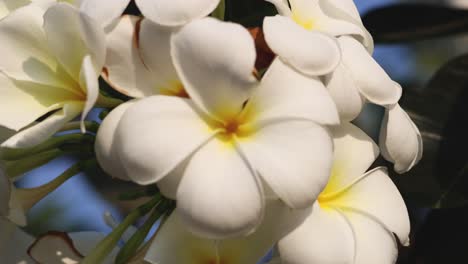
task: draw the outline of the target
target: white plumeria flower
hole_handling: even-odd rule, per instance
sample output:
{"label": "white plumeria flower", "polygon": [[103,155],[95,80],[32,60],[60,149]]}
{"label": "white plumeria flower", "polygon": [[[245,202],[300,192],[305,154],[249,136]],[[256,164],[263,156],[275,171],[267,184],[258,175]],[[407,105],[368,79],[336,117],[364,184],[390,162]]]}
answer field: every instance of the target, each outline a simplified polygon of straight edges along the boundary
{"label": "white plumeria flower", "polygon": [[42,6],[46,8],[51,5],[58,2],[64,2],[72,4],[88,15],[93,18],[105,28],[111,28],[116,19],[118,19],[124,11],[131,0],[101,0],[97,1],[93,0],[0,0],[0,19],[5,17],[13,11],[19,8],[33,3]]}
{"label": "white plumeria flower", "polygon": [[[266,41],[275,53],[292,67],[305,74],[319,75],[329,73],[326,77],[326,85],[335,102],[342,121],[350,121],[355,119],[361,112],[365,103],[369,102],[386,107],[388,112],[396,112],[400,110],[391,111],[401,98],[402,90],[400,85],[392,80],[372,57],[373,45],[372,38],[362,24],[359,14],[352,0],[290,0],[291,10],[286,0],[266,0],[275,4],[281,16],[265,18],[264,27]],[[395,170],[400,173],[408,172],[420,159],[422,155],[422,141],[418,130],[411,120],[406,118],[393,118],[391,124],[383,123],[384,130],[395,131],[402,126],[413,129],[405,129],[409,134],[402,137],[397,135],[390,138],[380,138],[381,146],[388,155],[383,156],[395,164]],[[315,71],[310,60],[311,54],[315,52],[314,45],[322,42],[318,40],[319,32],[337,37],[341,58],[338,63],[330,64],[332,71],[324,72]],[[336,58],[324,55],[323,60],[335,61]],[[407,114],[393,115],[400,117]]]}
{"label": "white plumeria flower", "polygon": [[178,74],[181,78],[184,89],[192,100],[173,96],[157,96],[141,99],[122,113],[115,136],[110,142],[118,142],[115,151],[127,174],[133,181],[144,185],[157,183],[165,195],[178,201],[177,211],[190,230],[202,236],[220,238],[250,233],[258,224],[263,214],[263,179],[274,192],[292,208],[301,208],[313,202],[327,182],[332,158],[332,143],[328,131],[322,126],[339,123],[335,106],[322,83],[317,79],[304,77],[277,60],[273,64],[259,85],[252,73],[255,60],[255,49],[253,41],[247,30],[237,24],[221,22],[211,18],[205,18],[191,23],[181,29],[172,39],[172,54]]}
{"label": "white plumeria flower", "polygon": [[350,121],[356,118],[361,112],[365,103],[369,102],[386,107],[386,116],[383,121],[380,139],[380,145],[384,157],[395,164],[395,172],[402,173],[409,171],[412,167],[418,163],[422,156],[422,139],[418,129],[406,113],[402,110],[398,104],[402,94],[402,88],[398,83],[394,82],[358,41],[348,36],[342,36],[338,40],[342,53],[342,61],[332,74],[327,77],[327,87],[336,104],[342,121]]}
{"label": "white plumeria flower", "polygon": [[346,124],[334,128],[335,157],[332,175],[326,188],[319,196],[306,220],[298,227],[279,241],[278,248],[283,263],[353,263],[366,264],[381,263],[390,264],[395,263],[398,255],[398,244],[409,245],[410,223],[408,213],[404,202],[398,190],[389,177],[385,169],[380,167],[367,172],[366,171],[378,155],[378,147],[366,134],[356,127],[350,124]]}
{"label": "white plumeria flower", "polygon": [[[355,37],[365,43],[372,49],[372,39],[363,26],[356,9],[351,0],[347,0],[343,2],[334,0],[289,0],[290,8],[287,0],[266,0],[275,4],[280,15],[272,17],[266,17],[263,24],[265,39],[270,48],[286,63],[293,67],[304,74],[314,76],[327,74],[333,71],[340,62],[339,49],[334,37],[338,36],[349,35]],[[317,61],[322,64],[327,63],[329,67],[317,69]]]}
{"label": "white plumeria flower", "polygon": [[277,241],[292,230],[301,223],[309,212],[309,210],[292,210],[288,208],[279,200],[267,202],[265,221],[263,221],[256,232],[246,237],[223,240],[211,240],[198,237],[188,231],[181,221],[178,215],[174,213],[165,221],[157,232],[145,257],[146,261],[153,264],[168,263],[199,264],[205,264],[209,263],[218,264],[222,263],[237,264],[251,264],[258,263],[262,257],[264,257]]}
{"label": "white plumeria flower", "polygon": [[[99,98],[98,78],[105,60],[106,45],[104,32],[93,19],[67,3],[53,4],[46,12],[42,7],[31,4],[16,10],[0,21],[0,52],[4,54],[0,64],[0,84],[2,112],[0,116],[0,124],[14,130],[23,130],[5,142],[2,146],[11,147],[25,147],[34,145],[48,138],[61,128],[64,124],[80,115],[83,120]],[[38,118],[50,113],[49,116],[37,124],[33,124]]]}

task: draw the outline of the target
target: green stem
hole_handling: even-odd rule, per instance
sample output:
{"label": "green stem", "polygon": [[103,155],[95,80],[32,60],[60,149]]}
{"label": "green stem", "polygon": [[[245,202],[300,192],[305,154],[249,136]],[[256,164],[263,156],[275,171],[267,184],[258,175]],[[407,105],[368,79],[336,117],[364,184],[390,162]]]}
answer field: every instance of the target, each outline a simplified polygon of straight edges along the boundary
{"label": "green stem", "polygon": [[152,213],[142,226],[138,230],[129,240],[125,245],[119,252],[116,258],[116,264],[124,264],[128,262],[139,248],[142,244],[147,235],[156,221],[162,217],[168,210],[172,206],[172,202],[168,200],[163,200],[158,204],[157,208],[154,209]]}
{"label": "green stem", "polygon": [[8,148],[0,148],[0,159],[7,161],[13,161],[22,159],[43,152],[58,148],[64,144],[69,143],[79,143],[81,144],[87,142],[92,142],[93,138],[91,135],[75,134],[69,134],[61,136],[53,137],[46,141],[36,146],[29,148],[22,148],[16,149]]}
{"label": "green stem", "polygon": [[225,20],[226,6],[225,0],[221,0],[219,4],[215,10],[213,11],[212,16],[219,19],[220,20],[224,21]]}
{"label": "green stem", "polygon": [[78,174],[85,168],[97,162],[93,160],[89,160],[87,161],[79,162],[74,165],[53,180],[48,183],[41,186],[35,188],[25,189],[16,189],[17,196],[21,202],[22,208],[27,211],[44,198],[49,194],[54,191],[67,181],[74,176]]}
{"label": "green stem", "polygon": [[122,100],[105,96],[101,94],[100,93],[97,101],[96,104],[97,107],[108,108],[114,108],[118,106],[123,103],[125,102]]}
{"label": "green stem", "polygon": [[118,199],[119,200],[125,201],[134,200],[145,197],[153,196],[157,194],[159,191],[159,190],[156,185],[151,185],[141,190],[131,191],[124,193],[119,194]]}
{"label": "green stem", "polygon": [[150,211],[161,201],[162,197],[158,193],[155,197],[145,204],[139,207],[134,211],[127,216],[121,224],[117,227],[105,238],[84,258],[80,264],[91,264],[102,263],[103,261],[115,247],[127,228],[131,225],[137,220],[145,215]]}
{"label": "green stem", "polygon": [[33,155],[21,160],[15,161],[5,162],[6,171],[8,176],[13,179],[31,170],[42,166],[46,164],[64,154],[65,153],[58,149],[54,149],[47,151],[43,152]]}

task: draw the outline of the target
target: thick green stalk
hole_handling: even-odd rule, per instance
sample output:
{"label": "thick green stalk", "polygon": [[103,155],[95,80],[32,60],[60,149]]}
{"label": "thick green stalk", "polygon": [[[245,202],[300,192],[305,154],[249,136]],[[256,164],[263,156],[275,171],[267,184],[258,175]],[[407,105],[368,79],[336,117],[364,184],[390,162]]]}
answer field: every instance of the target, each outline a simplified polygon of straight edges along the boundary
{"label": "thick green stalk", "polygon": [[134,211],[127,216],[121,224],[117,227],[105,238],[82,260],[81,264],[91,264],[102,263],[103,261],[116,246],[118,242],[128,227],[134,223],[137,220],[145,215],[149,212],[161,201],[162,197],[158,193],[155,197],[145,204],[139,207]]}
{"label": "thick green stalk", "polygon": [[43,152],[58,148],[64,144],[83,143],[87,142],[91,142],[94,138],[90,135],[76,134],[69,134],[65,135],[53,137],[46,141],[36,146],[29,148],[20,148],[16,149],[8,148],[0,148],[0,159],[7,161],[13,161],[22,159]]}
{"label": "thick green stalk", "polygon": [[49,194],[54,191],[67,181],[74,176],[78,174],[87,166],[96,161],[86,161],[84,162],[79,162],[74,165],[68,169],[59,176],[50,182],[41,186],[35,188],[25,189],[16,189],[17,196],[18,196],[24,210],[29,210],[36,204],[43,199]]}
{"label": "thick green stalk", "polygon": [[96,104],[97,107],[108,108],[114,108],[118,106],[123,103],[125,102],[122,100],[105,96],[101,94],[100,93],[97,101]]}
{"label": "thick green stalk", "polygon": [[116,259],[116,264],[124,264],[128,262],[139,248],[142,244],[156,221],[162,217],[170,208],[172,204],[172,202],[168,200],[163,200],[153,211],[149,218],[146,221],[138,230],[129,240],[125,245],[119,252]]}
{"label": "thick green stalk", "polygon": [[21,160],[15,161],[5,162],[5,168],[8,176],[13,179],[27,172],[44,165],[64,154],[64,152],[58,149],[53,149],[44,152],[38,153],[34,155],[28,157]]}

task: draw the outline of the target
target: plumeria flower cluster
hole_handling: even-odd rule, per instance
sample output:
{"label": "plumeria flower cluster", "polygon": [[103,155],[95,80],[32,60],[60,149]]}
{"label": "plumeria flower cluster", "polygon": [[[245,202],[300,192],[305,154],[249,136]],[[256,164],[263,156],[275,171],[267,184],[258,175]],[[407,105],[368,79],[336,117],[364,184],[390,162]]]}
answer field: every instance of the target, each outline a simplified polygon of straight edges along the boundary
{"label": "plumeria flower cluster", "polygon": [[[264,18],[261,31],[271,60],[259,67],[258,61],[264,59],[249,30],[239,24],[223,21],[225,2],[218,0],[136,0],[142,16],[122,15],[130,0],[101,1],[3,0],[0,4],[0,95],[1,157],[0,178],[0,256],[13,261],[49,263],[122,263],[255,264],[273,248],[275,257],[271,263],[396,263],[399,245],[409,246],[410,223],[404,200],[383,167],[371,168],[380,154],[395,165],[394,170],[402,174],[415,166],[422,156],[422,141],[418,129],[398,104],[403,89],[372,59],[373,40],[363,25],[352,0],[267,0],[277,8],[278,15]],[[27,225],[26,212],[47,195],[79,172],[102,170],[117,181],[132,182],[149,189],[147,202],[134,210],[119,224],[108,215],[104,218],[114,230],[108,235],[92,232],[66,234],[54,231],[34,239],[17,227]],[[31,189],[17,189],[14,183],[28,171],[64,154],[80,156],[81,160],[48,184]],[[386,108],[378,145],[351,121],[357,118],[367,102]],[[107,108],[101,115],[102,122],[90,121],[86,118],[93,108]],[[161,223],[155,235],[147,236],[158,219]],[[146,215],[144,223],[137,229],[131,226]],[[113,91],[104,90],[98,79],[104,80]]]}

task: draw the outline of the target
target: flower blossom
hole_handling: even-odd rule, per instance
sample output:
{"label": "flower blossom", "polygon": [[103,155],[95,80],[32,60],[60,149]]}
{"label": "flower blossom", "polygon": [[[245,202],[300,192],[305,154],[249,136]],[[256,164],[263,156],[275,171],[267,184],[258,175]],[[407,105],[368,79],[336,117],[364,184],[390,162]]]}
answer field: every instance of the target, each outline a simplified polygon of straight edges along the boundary
{"label": "flower blossom", "polygon": [[[164,16],[160,18],[152,19],[162,24],[153,23],[150,19],[127,15],[121,17],[112,29],[107,33],[107,54],[102,77],[117,91],[127,96],[138,99],[154,95],[167,95],[184,97],[188,96],[175,69],[171,55],[171,37],[178,31],[179,27],[166,25],[186,23],[205,16],[213,10],[219,1],[191,1],[190,4],[200,5],[195,9],[183,9],[188,6],[186,2],[178,8],[174,8],[174,2],[168,3],[164,1],[146,1],[142,0],[136,2],[151,18],[159,14],[151,15],[155,6],[162,6],[171,7],[171,10],[160,11]],[[102,168],[112,176],[124,180],[130,180],[113,150],[118,142],[114,142],[114,133],[121,116],[131,103],[127,103],[112,112],[104,121],[98,133],[95,147],[98,160]],[[184,19],[176,23],[174,19],[183,14]],[[190,16],[185,16],[186,12],[190,12]],[[198,9],[196,13],[191,12]]]}
{"label": "flower blossom", "polygon": [[[274,17],[266,17],[264,23],[265,39],[272,50],[287,64],[306,75],[325,75],[326,85],[336,104],[342,121],[352,121],[360,114],[366,101],[386,107],[387,118],[383,121],[380,143],[386,159],[395,163],[395,170],[400,173],[408,171],[420,160],[422,153],[422,143],[421,136],[417,128],[408,116],[398,105],[402,92],[401,86],[390,78],[372,57],[373,47],[373,39],[363,25],[358,12],[352,0],[339,1],[335,0],[289,0],[290,8],[286,0],[265,0],[274,3],[280,14]],[[335,61],[329,71],[325,72],[315,71],[313,62],[314,46],[324,44],[326,39],[331,50],[332,37],[336,40],[341,54],[340,58],[323,55],[323,60]],[[393,132],[403,127],[408,134],[403,137],[399,136]]]}
{"label": "flower blossom", "polygon": [[[115,134],[117,156],[129,177],[139,184],[157,184],[166,196],[178,200],[177,212],[191,231],[205,237],[216,238],[248,234],[256,228],[263,215],[264,183],[292,208],[300,208],[312,202],[325,185],[328,179],[332,155],[332,144],[328,131],[323,125],[337,124],[338,116],[335,106],[322,83],[317,79],[303,77],[277,59],[259,84],[253,74],[255,55],[254,43],[247,30],[236,24],[221,22],[211,18],[192,21],[173,36],[170,52],[188,98],[172,96],[153,96],[139,100],[121,113]],[[315,99],[311,104],[309,98]]]}
{"label": "flower blossom", "polygon": [[332,173],[329,183],[313,205],[310,212],[304,221],[295,229],[280,240],[277,246],[280,257],[284,263],[381,263],[390,264],[395,263],[398,255],[398,244],[409,245],[409,237],[410,226],[408,213],[404,202],[398,190],[386,173],[386,169],[379,167],[366,172],[367,168],[372,164],[379,153],[377,146],[366,134],[356,127],[350,124],[345,124],[333,129],[335,148],[335,155]]}
{"label": "flower blossom", "polygon": [[[65,3],[54,4],[47,9],[33,3],[15,10],[0,21],[0,52],[4,54],[0,66],[0,86],[2,110],[0,117],[0,125],[7,127],[14,130],[22,130],[4,143],[4,147],[26,147],[40,143],[58,131],[63,125],[81,114],[82,121],[97,101],[102,101],[98,86],[98,77],[105,59],[105,36],[103,30],[92,18],[70,5]],[[34,122],[41,117],[45,117],[42,121]]]}

